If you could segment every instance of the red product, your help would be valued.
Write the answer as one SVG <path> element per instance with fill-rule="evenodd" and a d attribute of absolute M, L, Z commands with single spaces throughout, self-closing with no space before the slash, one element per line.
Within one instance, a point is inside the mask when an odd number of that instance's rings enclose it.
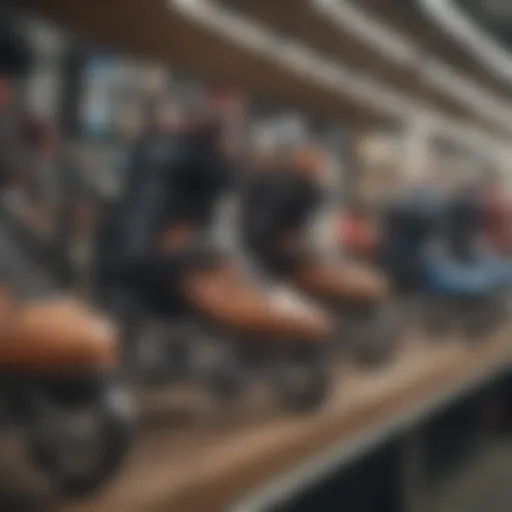
<path fill-rule="evenodd" d="M 503 197 L 494 194 L 487 197 L 484 204 L 484 236 L 489 245 L 498 251 L 503 254 L 512 254 L 512 203 Z"/>
<path fill-rule="evenodd" d="M 372 231 L 364 218 L 352 213 L 347 213 L 340 219 L 340 244 L 349 252 L 362 255 L 368 254 L 372 251 L 374 243 Z"/>

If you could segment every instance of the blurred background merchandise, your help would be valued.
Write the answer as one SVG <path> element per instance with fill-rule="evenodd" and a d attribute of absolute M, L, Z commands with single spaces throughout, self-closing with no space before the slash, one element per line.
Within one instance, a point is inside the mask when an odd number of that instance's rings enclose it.
<path fill-rule="evenodd" d="M 388 283 L 385 248 L 393 256 L 409 254 L 397 267 L 408 268 L 416 241 L 432 231 L 420 263 L 447 254 L 449 224 L 442 199 L 476 198 L 491 207 L 511 200 L 510 87 L 499 55 L 480 40 L 478 59 L 442 23 L 435 24 L 435 2 L 315 1 L 290 0 L 190 1 L 149 2 L 144 14 L 132 0 L 117 24 L 97 28 L 98 38 L 81 37 L 87 6 L 48 0 L 48 9 L 72 26 L 59 25 L 38 15 L 4 9 L 0 21 L 20 28 L 35 57 L 28 75 L 17 82 L 0 123 L 20 127 L 20 141 L 0 138 L 0 170 L 5 181 L 0 200 L 5 223 L 45 277 L 57 278 L 60 288 L 91 304 L 97 297 L 98 238 L 107 212 L 122 199 L 139 143 L 155 133 L 169 137 L 185 133 L 201 113 L 233 121 L 225 147 L 241 146 L 233 180 L 238 188 L 219 201 L 219 220 L 211 230 L 223 248 L 237 253 L 243 233 L 237 231 L 252 176 L 247 170 L 284 169 L 291 160 L 304 173 L 314 175 L 324 194 L 319 208 L 307 218 L 304 236 L 291 252 L 329 264 L 341 260 L 348 265 L 370 265 L 389 295 L 377 308 L 337 308 L 293 294 L 301 286 L 277 272 L 258 269 L 251 278 L 256 290 L 272 291 L 295 311 L 327 312 L 346 339 L 382 341 L 388 335 L 385 320 L 397 312 L 408 341 L 383 362 L 353 355 L 340 362 L 332 355 L 332 400 L 314 416 L 296 421 L 273 410 L 259 418 L 259 390 L 232 406 L 228 378 L 237 382 L 241 372 L 229 352 L 220 375 L 201 375 L 201 383 L 215 376 L 221 411 L 214 420 L 180 386 L 168 386 L 186 408 L 162 426 L 144 426 L 131 469 L 114 483 L 106 504 L 92 501 L 98 511 L 140 504 L 146 489 L 164 488 L 161 509 L 191 512 L 222 512 L 226 503 L 212 503 L 224 493 L 234 502 L 247 492 L 248 511 L 373 511 L 468 510 L 470 491 L 489 477 L 496 486 L 483 488 L 471 501 L 475 512 L 501 512 L 508 488 L 499 475 L 512 465 L 509 440 L 500 436 L 510 420 L 510 384 L 507 348 L 483 349 L 479 332 L 463 323 L 499 309 L 508 300 L 508 285 L 492 284 L 500 293 L 482 303 L 467 300 L 473 314 L 459 315 L 459 302 L 417 288 Z M 225 489 L 239 475 L 235 464 L 220 464 L 232 477 L 223 476 L 209 509 L 199 502 L 202 489 L 186 493 L 178 485 L 182 480 L 196 490 L 194 467 L 221 460 L 238 445 L 247 462 L 263 455 L 251 452 L 254 433 L 261 425 L 261 452 L 269 455 L 306 431 L 297 451 L 320 446 L 334 430 L 328 419 L 350 431 L 352 416 L 377 414 L 394 385 L 404 396 L 421 381 L 423 368 L 432 382 L 468 366 L 468 390 L 435 390 L 435 397 L 405 398 L 412 420 L 403 420 L 401 408 L 389 405 L 393 417 L 364 426 L 378 431 L 370 443 L 359 431 L 347 437 L 347 447 L 326 479 L 318 468 L 309 471 L 312 454 L 301 458 L 308 470 L 295 477 L 295 460 L 289 481 L 281 482 L 270 469 L 268 488 L 262 478 L 251 483 L 265 489 L 252 501 L 253 488 Z M 190 354 L 180 349 L 190 336 L 212 361 L 208 343 L 221 337 L 220 352 L 234 340 L 182 314 L 161 315 L 141 299 L 121 318 L 135 321 L 138 342 L 158 385 L 162 374 L 184 375 Z M 509 10 L 506 2 L 452 2 L 444 3 L 458 8 L 508 48 Z M 502 262 L 504 282 L 512 250 L 512 217 L 505 224 L 503 250 L 496 259 L 494 237 L 479 231 L 471 241 L 471 263 L 483 261 L 495 271 Z M 399 209 L 404 205 L 422 210 L 411 231 L 412 243 L 399 246 L 394 216 L 407 227 L 411 211 Z M 290 401 L 294 396 L 280 370 L 290 361 L 278 359 L 268 370 Z M 442 227 L 435 223 L 429 204 L 442 213 Z M 495 324 L 509 330 L 506 308 Z M 457 327 L 438 331 L 446 316 Z M 469 269 L 467 281 L 474 281 L 466 260 L 454 269 Z M 261 359 L 249 350 L 243 357 L 252 363 Z M 485 415 L 497 401 L 496 420 Z M 106 13 L 109 6 L 97 4 L 92 11 Z M 0 98 L 10 96 L 0 81 Z M 102 43 L 109 40 L 126 43 L 111 47 Z M 303 485 L 301 479 L 306 473 L 315 475 Z M 37 1 L 20 2 L 38 10 Z M 316 361 L 309 351 L 301 361 Z M 165 407 L 156 405 L 158 415 L 166 415 Z M 478 360 L 493 362 L 481 370 Z M 252 261 L 235 254 L 249 268 Z M 272 197 L 272 186 L 260 195 Z M 332 436 L 330 450 L 340 441 Z M 167 494 L 175 507 L 167 508 Z M 327 286 L 337 279 L 326 277 Z"/>

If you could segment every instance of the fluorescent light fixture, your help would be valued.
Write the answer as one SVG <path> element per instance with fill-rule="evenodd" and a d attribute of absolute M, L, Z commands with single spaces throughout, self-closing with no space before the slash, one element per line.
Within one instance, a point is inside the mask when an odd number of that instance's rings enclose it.
<path fill-rule="evenodd" d="M 512 83 L 512 60 L 509 52 L 495 40 L 491 38 L 475 23 L 467 16 L 450 0 L 418 0 L 424 12 L 444 29 L 447 34 L 457 40 L 479 59 L 482 65 L 486 67 L 492 73 L 509 83 Z"/>
<path fill-rule="evenodd" d="M 327 17 L 333 22 L 344 27 L 349 32 L 358 37 L 364 34 L 365 42 L 376 51 L 382 53 L 385 57 L 390 58 L 403 65 L 413 65 L 421 55 L 420 50 L 412 45 L 406 38 L 400 36 L 391 29 L 362 14 L 358 9 L 353 8 L 345 2 L 336 0 L 312 0 L 311 4 L 317 12 Z"/>
<path fill-rule="evenodd" d="M 239 46 L 245 47 L 249 51 L 255 51 L 263 54 L 269 59 L 279 63 L 294 73 L 306 74 L 312 81 L 329 88 L 345 97 L 349 96 L 363 105 L 370 105 L 384 115 L 406 123 L 414 117 L 421 114 L 430 118 L 436 134 L 478 146 L 492 147 L 505 145 L 505 141 L 498 141 L 475 127 L 455 121 L 423 105 L 419 102 L 387 88 L 369 78 L 357 74 L 333 61 L 326 60 L 320 55 L 305 46 L 286 40 L 262 25 L 248 20 L 227 10 L 210 0 L 167 0 L 170 8 L 177 11 L 200 25 Z"/>
<path fill-rule="evenodd" d="M 512 125 L 508 112 L 512 112 L 509 106 L 502 103 L 491 96 L 482 88 L 475 85 L 469 78 L 428 56 L 403 35 L 375 20 L 361 9 L 350 4 L 345 0 L 311 0 L 312 7 L 330 23 L 334 24 L 366 44 L 386 58 L 406 67 L 415 67 L 419 75 L 428 83 L 441 90 L 450 97 L 468 109 L 511 131 Z M 416 67 L 418 62 L 422 62 L 427 64 Z"/>
<path fill-rule="evenodd" d="M 351 97 L 355 100 L 368 105 L 390 117 L 401 118 L 418 108 L 418 104 L 405 101 L 402 96 L 381 86 L 368 77 L 359 76 L 336 62 L 325 59 L 319 54 L 307 47 L 278 36 L 278 34 L 259 24 L 252 22 L 223 8 L 219 5 L 207 0 L 168 0 L 173 8 L 209 29 L 238 45 L 263 54 L 271 60 L 278 62 L 293 72 L 306 76 L 316 83 Z"/>

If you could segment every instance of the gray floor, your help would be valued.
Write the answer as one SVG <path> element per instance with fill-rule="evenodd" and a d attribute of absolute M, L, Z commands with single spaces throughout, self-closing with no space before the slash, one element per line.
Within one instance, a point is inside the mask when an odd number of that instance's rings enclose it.
<path fill-rule="evenodd" d="M 426 508 L 427 512 L 510 512 L 512 508 L 512 440 L 490 443 L 482 448 L 465 470 L 449 479 L 437 490 Z"/>

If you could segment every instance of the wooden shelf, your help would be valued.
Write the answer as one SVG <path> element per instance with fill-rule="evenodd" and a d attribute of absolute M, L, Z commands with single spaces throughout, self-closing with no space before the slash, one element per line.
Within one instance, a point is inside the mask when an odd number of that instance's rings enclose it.
<path fill-rule="evenodd" d="M 461 342 L 440 343 L 431 345 L 411 342 L 393 364 L 379 371 L 361 372 L 347 365 L 340 368 L 337 386 L 328 406 L 318 414 L 295 418 L 271 410 L 254 401 L 248 400 L 228 412 L 214 408 L 201 416 L 194 408 L 200 401 L 175 391 L 173 398 L 163 397 L 167 404 L 153 404 L 154 415 L 151 421 L 144 425 L 141 437 L 127 465 L 108 490 L 86 503 L 61 505 L 55 509 L 64 512 L 155 511 L 222 512 L 231 510 L 235 512 L 258 510 L 262 503 L 286 497 L 286 493 L 312 483 L 331 467 L 341 465 L 358 456 L 373 445 L 427 416 L 432 410 L 498 374 L 510 363 L 511 348 L 506 335 L 479 346 L 471 347 Z M 146 407 L 152 410 L 146 398 Z"/>

